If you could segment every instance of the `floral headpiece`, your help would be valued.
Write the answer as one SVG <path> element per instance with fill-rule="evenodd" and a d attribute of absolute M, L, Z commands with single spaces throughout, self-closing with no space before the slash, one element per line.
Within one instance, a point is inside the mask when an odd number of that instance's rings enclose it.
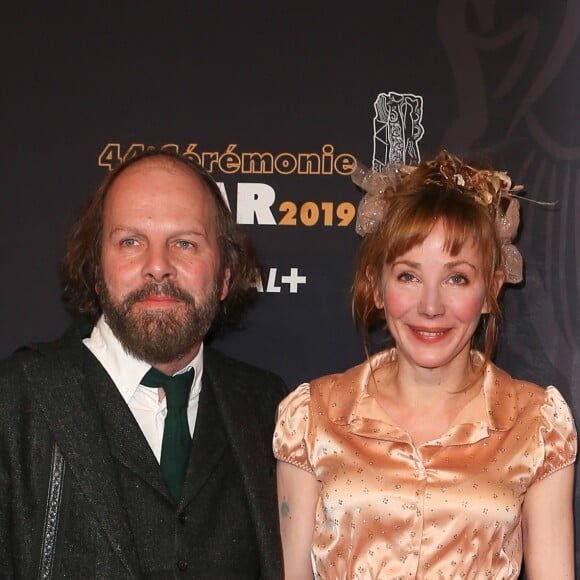
<path fill-rule="evenodd" d="M 434 169 L 426 183 L 442 184 L 446 183 L 470 196 L 478 203 L 486 207 L 494 218 L 496 227 L 502 246 L 503 269 L 508 283 L 520 283 L 523 278 L 523 259 L 519 251 L 512 242 L 516 235 L 519 225 L 519 205 L 517 193 L 524 189 L 521 185 L 512 186 L 511 180 L 506 172 L 477 169 L 465 164 L 447 152 L 443 151 L 434 159 L 426 163 L 427 167 Z M 355 169 L 351 176 L 354 183 L 366 192 L 357 208 L 356 232 L 363 236 L 378 230 L 388 208 L 389 199 L 395 192 L 402 181 L 416 170 L 417 166 L 397 164 L 388 164 L 380 171 L 370 170 L 357 162 Z"/>

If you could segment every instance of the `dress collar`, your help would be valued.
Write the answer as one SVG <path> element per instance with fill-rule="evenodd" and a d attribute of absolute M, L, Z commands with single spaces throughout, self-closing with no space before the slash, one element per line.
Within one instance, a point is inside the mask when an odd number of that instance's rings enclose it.
<path fill-rule="evenodd" d="M 375 398 L 368 394 L 367 389 L 372 372 L 381 367 L 393 363 L 396 359 L 396 349 L 390 349 L 372 356 L 361 364 L 333 377 L 328 400 L 328 416 L 331 421 L 363 436 L 402 440 L 408 440 L 408 433 L 392 422 Z M 489 431 L 501 431 L 509 429 L 515 423 L 517 404 L 515 382 L 509 375 L 488 361 L 484 366 L 482 390 L 479 395 L 458 414 L 445 435 L 428 443 L 432 445 L 446 445 L 469 442 L 487 436 Z M 477 351 L 472 351 L 471 355 L 476 363 L 483 364 L 483 355 Z"/>

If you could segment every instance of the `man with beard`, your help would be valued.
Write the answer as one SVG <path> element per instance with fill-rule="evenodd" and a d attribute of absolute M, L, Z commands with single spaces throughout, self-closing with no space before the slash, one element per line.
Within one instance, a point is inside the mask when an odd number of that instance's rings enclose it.
<path fill-rule="evenodd" d="M 287 389 L 276 375 L 231 359 L 202 343 L 217 321 L 225 322 L 250 290 L 257 272 L 251 247 L 236 224 L 211 176 L 191 161 L 172 153 L 156 150 L 133 157 L 108 174 L 72 230 L 63 264 L 63 296 L 68 307 L 81 317 L 59 341 L 25 348 L 0 364 L 0 578 L 126 579 L 131 578 L 272 579 L 280 577 L 280 556 L 271 437 L 277 404 Z"/>

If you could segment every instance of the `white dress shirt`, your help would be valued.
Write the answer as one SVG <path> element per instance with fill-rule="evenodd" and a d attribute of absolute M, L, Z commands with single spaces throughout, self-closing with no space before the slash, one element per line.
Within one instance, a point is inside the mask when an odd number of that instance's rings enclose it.
<path fill-rule="evenodd" d="M 82 341 L 106 370 L 130 409 L 159 463 L 160 461 L 164 424 L 167 411 L 165 396 L 160 402 L 158 390 L 141 385 L 140 382 L 151 365 L 128 354 L 101 315 L 89 338 Z M 190 432 L 193 437 L 197 414 L 203 369 L 203 343 L 193 360 L 176 374 L 180 374 L 193 368 L 195 373 L 189 399 L 187 413 Z"/>

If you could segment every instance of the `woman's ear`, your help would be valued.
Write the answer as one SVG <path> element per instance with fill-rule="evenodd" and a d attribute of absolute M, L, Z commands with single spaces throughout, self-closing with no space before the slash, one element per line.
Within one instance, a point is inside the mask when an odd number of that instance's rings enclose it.
<path fill-rule="evenodd" d="M 490 293 L 495 298 L 497 298 L 502 288 L 505 281 L 505 273 L 500 270 L 495 272 L 492 282 L 492 287 Z M 491 309 L 486 297 L 482 310 L 482 314 L 486 314 L 490 313 Z"/>
<path fill-rule="evenodd" d="M 375 270 L 369 266 L 367 266 L 365 273 L 369 286 L 372 290 L 372 292 L 374 303 L 377 309 L 382 310 L 384 307 L 384 303 L 382 295 L 382 290 L 379 286 L 378 281 L 378 276 Z"/>

